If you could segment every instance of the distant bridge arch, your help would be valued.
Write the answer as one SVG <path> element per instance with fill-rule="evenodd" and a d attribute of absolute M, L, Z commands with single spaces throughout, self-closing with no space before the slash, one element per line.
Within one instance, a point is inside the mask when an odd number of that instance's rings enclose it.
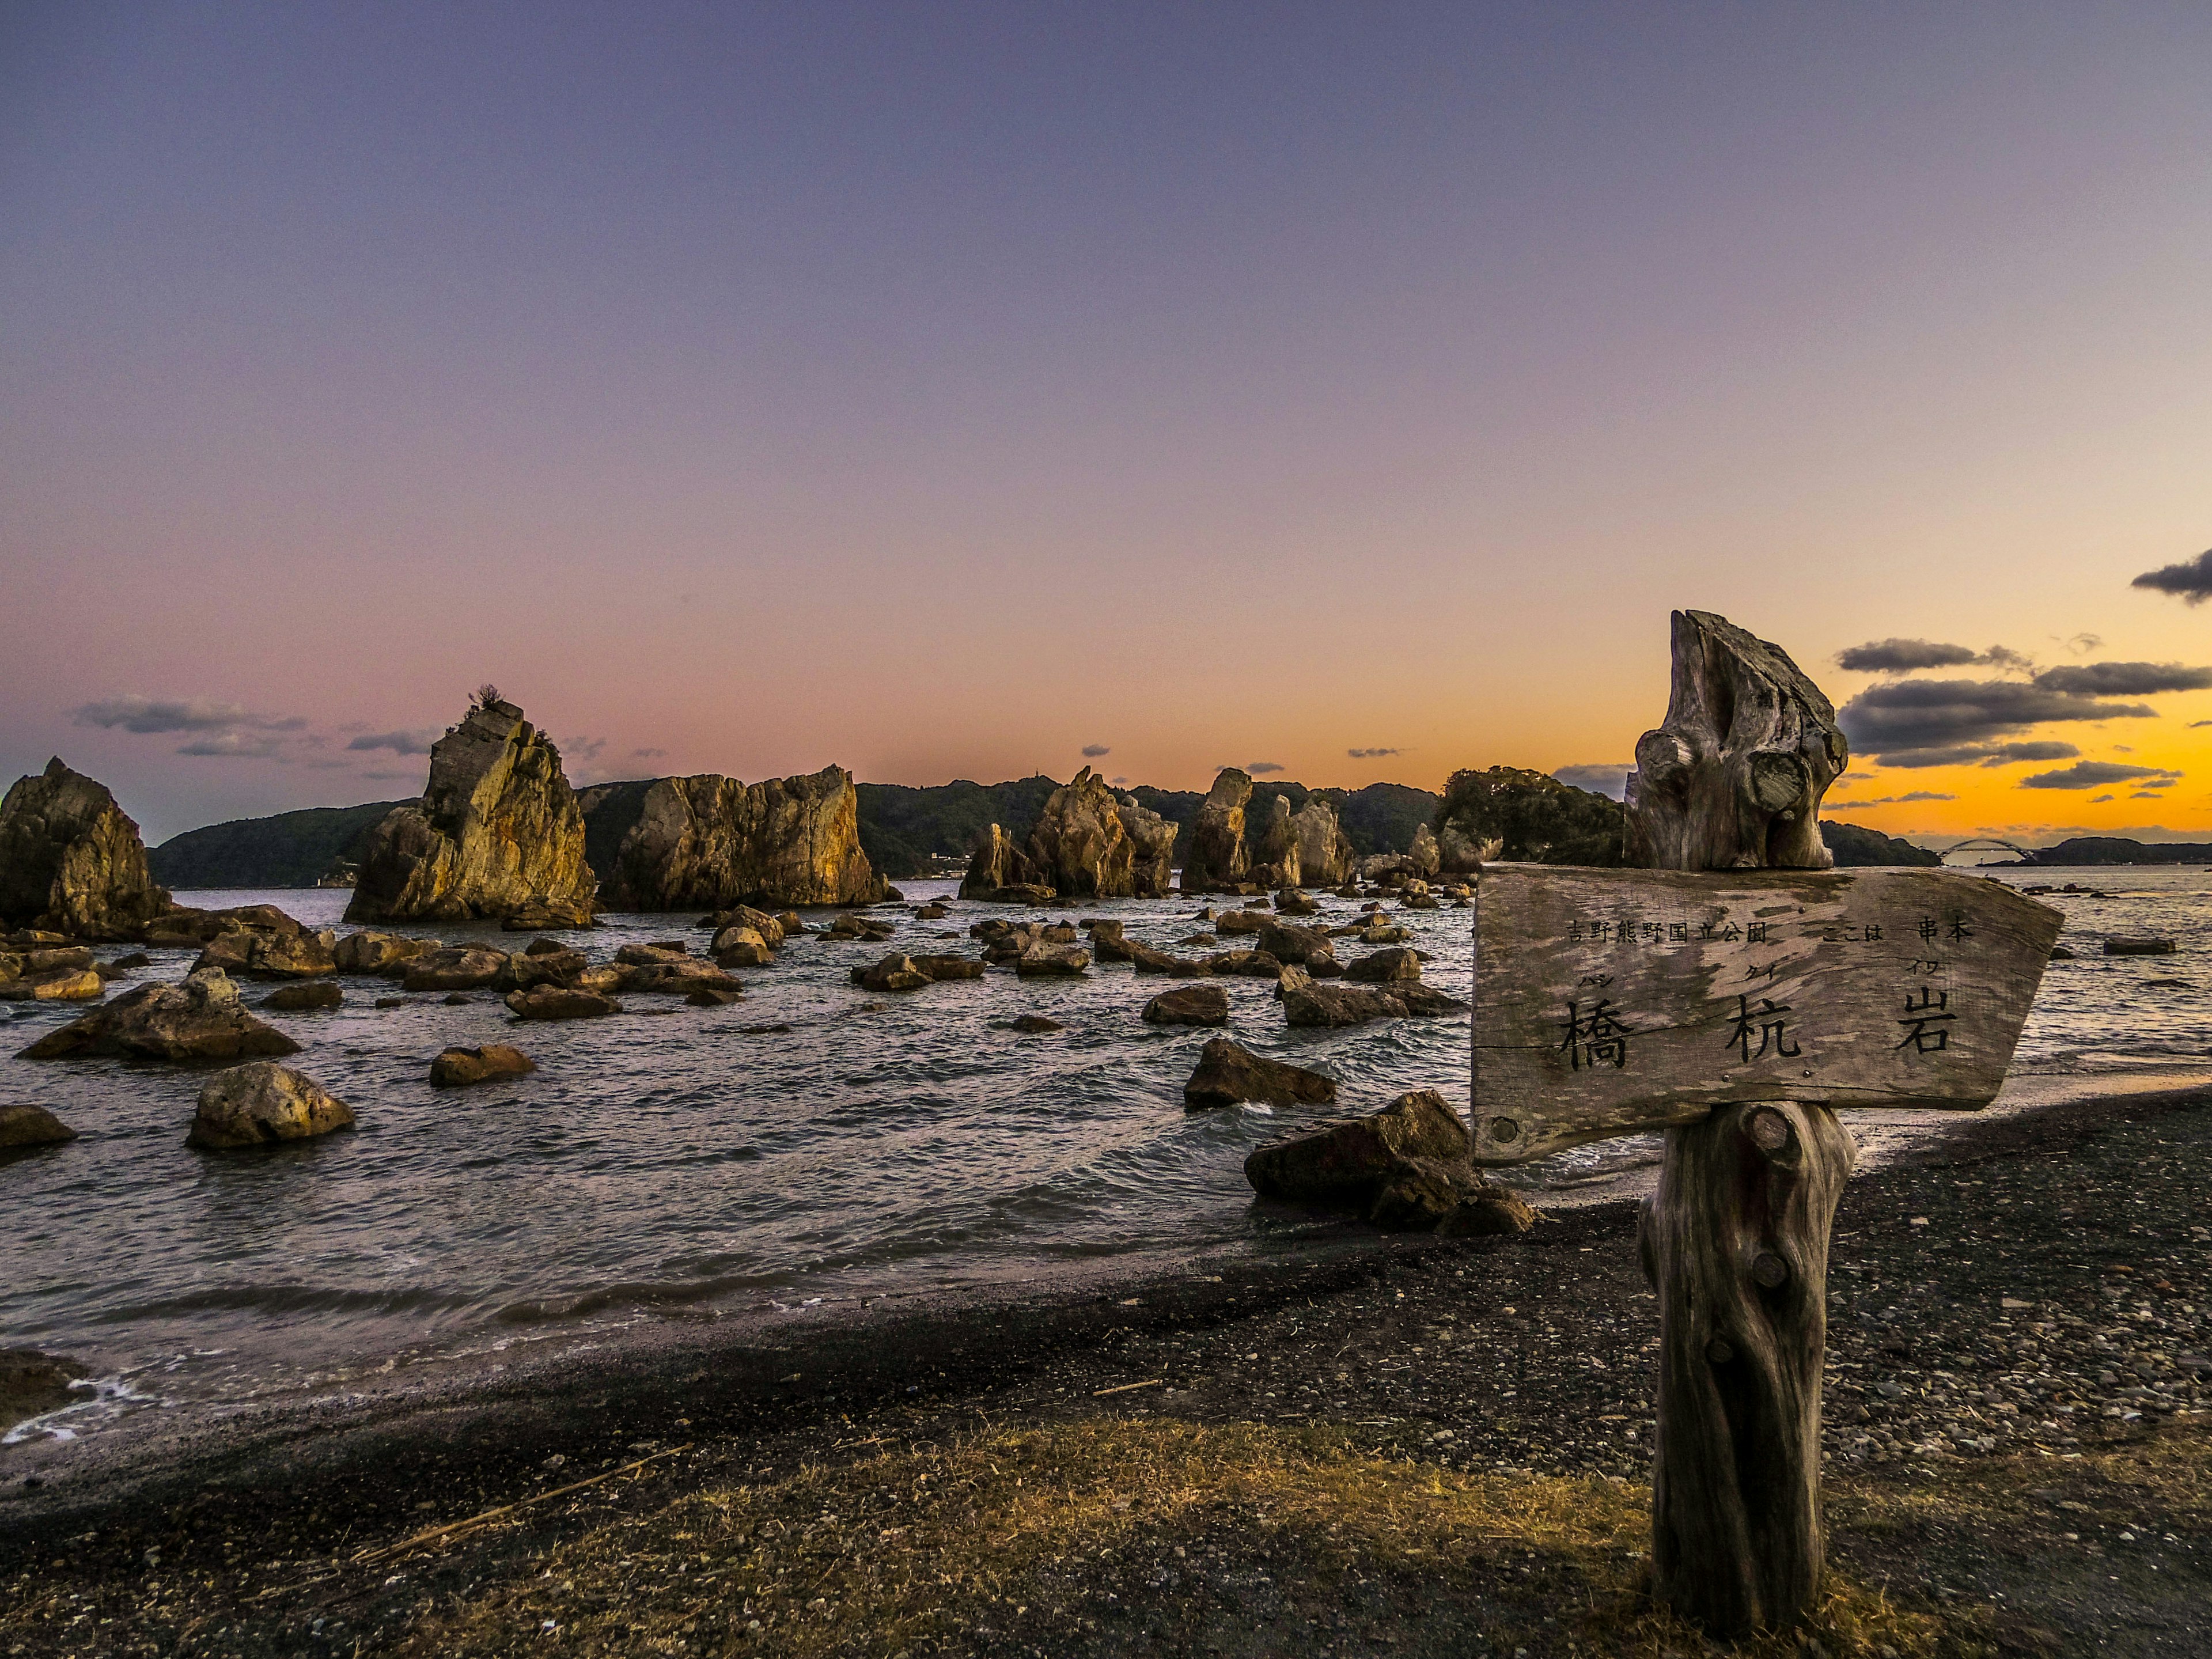
<path fill-rule="evenodd" d="M 1941 855 L 1947 861 L 1955 854 L 1978 852 L 2010 852 L 2024 859 L 2030 858 L 2033 850 L 2006 840 L 1992 837 L 1978 837 L 1962 841 L 1943 850 Z"/>

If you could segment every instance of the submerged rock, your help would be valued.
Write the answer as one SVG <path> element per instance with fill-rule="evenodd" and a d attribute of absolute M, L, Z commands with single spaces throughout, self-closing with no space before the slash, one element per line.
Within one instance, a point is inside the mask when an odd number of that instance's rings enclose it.
<path fill-rule="evenodd" d="M 403 989 L 411 992 L 466 990 L 490 986 L 508 970 L 509 957 L 504 952 L 492 948 L 470 945 L 445 948 L 405 961 L 402 979 Z"/>
<path fill-rule="evenodd" d="M 73 1392 L 70 1383 L 91 1376 L 94 1369 L 78 1361 L 26 1348 L 0 1349 L 0 1430 L 58 1409 L 87 1396 Z"/>
<path fill-rule="evenodd" d="M 623 1005 L 611 998 L 589 991 L 546 985 L 509 993 L 504 999 L 506 1006 L 520 1020 L 555 1020 L 603 1017 L 623 1012 Z"/>
<path fill-rule="evenodd" d="M 453 921 L 535 913 L 589 913 L 597 884 L 585 856 L 585 820 L 554 744 L 526 720 L 517 706 L 495 699 L 473 705 L 464 720 L 432 746 L 428 787 L 421 799 L 393 809 L 372 832 L 346 917 L 349 921 Z"/>
<path fill-rule="evenodd" d="M 430 1082 L 439 1086 L 467 1086 L 498 1078 L 523 1076 L 536 1071 L 537 1064 L 520 1050 L 510 1046 L 493 1044 L 477 1048 L 448 1047 L 434 1058 L 429 1069 Z"/>
<path fill-rule="evenodd" d="M 1473 1233 L 1526 1230 L 1534 1215 L 1516 1194 L 1485 1179 L 1471 1163 L 1468 1133 L 1441 1095 L 1429 1090 L 1403 1094 L 1381 1111 L 1256 1149 L 1245 1161 L 1247 1178 L 1260 1195 L 1350 1210 L 1385 1228 Z"/>
<path fill-rule="evenodd" d="M 76 1134 L 45 1107 L 24 1103 L 0 1106 L 0 1155 L 66 1143 L 76 1138 Z"/>
<path fill-rule="evenodd" d="M 2103 941 L 2103 953 L 2108 956 L 2138 956 L 2171 954 L 2177 951 L 2176 940 L 2169 938 L 2145 937 L 2109 937 Z"/>
<path fill-rule="evenodd" d="M 170 906 L 169 893 L 152 882 L 137 825 L 121 811 L 106 788 L 54 757 L 41 774 L 21 777 L 0 800 L 0 927 L 50 932 L 70 938 L 115 941 L 136 939 L 152 920 Z"/>
<path fill-rule="evenodd" d="M 192 972 L 181 985 L 142 985 L 46 1036 L 21 1052 L 24 1059 L 50 1059 L 94 1054 L 181 1061 L 239 1059 L 256 1055 L 289 1055 L 300 1050 L 295 1040 L 255 1018 L 242 1006 L 236 984 L 218 969 Z"/>
<path fill-rule="evenodd" d="M 217 1072 L 202 1089 L 186 1145 L 203 1148 L 224 1149 L 260 1146 L 315 1136 L 354 1126 L 354 1113 L 303 1073 L 265 1060 Z"/>
<path fill-rule="evenodd" d="M 872 903 L 886 896 L 885 883 L 873 870 L 858 840 L 858 795 L 849 772 L 834 765 L 815 774 L 747 784 L 713 773 L 656 780 L 645 790 L 635 820 L 623 835 L 601 892 L 611 908 L 654 911 L 690 908 L 723 908 L 741 903 L 795 905 Z M 623 797 L 597 790 L 586 793 L 586 811 L 615 810 Z"/>
<path fill-rule="evenodd" d="M 920 989 L 933 982 L 931 976 L 919 969 L 912 960 L 902 954 L 892 953 L 871 966 L 852 969 L 852 981 L 867 991 L 879 993 L 901 992 Z"/>
<path fill-rule="evenodd" d="M 1208 1108 L 1250 1102 L 1286 1104 L 1333 1103 L 1338 1089 L 1334 1080 L 1318 1073 L 1255 1054 L 1227 1038 L 1213 1038 L 1206 1042 L 1196 1067 L 1182 1090 L 1187 1107 Z"/>
<path fill-rule="evenodd" d="M 342 988 L 327 979 L 297 981 L 282 986 L 263 1000 L 262 1006 L 283 1012 L 301 1012 L 336 1007 L 343 1002 Z"/>
<path fill-rule="evenodd" d="M 1065 1029 L 1062 1024 L 1041 1015 L 1027 1014 L 1000 1024 L 1003 1029 L 1007 1029 L 1024 1034 L 1044 1034 Z"/>
<path fill-rule="evenodd" d="M 1226 992 L 1218 986 L 1194 986 L 1164 992 L 1149 1000 L 1140 1016 L 1147 1023 L 1164 1025 L 1218 1026 L 1227 1024 L 1231 1006 Z"/>
<path fill-rule="evenodd" d="M 1287 1023 L 1293 1027 L 1347 1027 L 1381 1018 L 1403 1017 L 1408 1011 L 1407 1004 L 1397 995 L 1375 986 L 1337 983 L 1316 983 L 1304 969 L 1289 966 L 1282 970 L 1279 981 Z"/>

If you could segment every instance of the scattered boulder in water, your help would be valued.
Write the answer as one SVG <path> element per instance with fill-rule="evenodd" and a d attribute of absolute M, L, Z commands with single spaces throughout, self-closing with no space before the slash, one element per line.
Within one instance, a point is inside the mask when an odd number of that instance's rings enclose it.
<path fill-rule="evenodd" d="M 1213 1038 L 1206 1042 L 1196 1067 L 1183 1090 L 1187 1108 L 1209 1108 L 1254 1101 L 1276 1104 L 1328 1103 L 1335 1101 L 1336 1081 L 1318 1073 L 1256 1055 L 1227 1038 Z"/>
<path fill-rule="evenodd" d="M 1320 914 L 1321 905 L 1300 889 L 1290 888 L 1279 892 L 1274 897 L 1274 908 L 1278 915 L 1310 916 Z"/>
<path fill-rule="evenodd" d="M 1346 964 L 1343 977 L 1351 981 L 1360 983 L 1385 983 L 1420 979 L 1422 963 L 1419 953 L 1407 946 L 1382 948 Z"/>
<path fill-rule="evenodd" d="M 2177 941 L 2169 938 L 2145 937 L 2111 937 L 2103 941 L 2103 953 L 2108 956 L 2142 956 L 2171 954 L 2177 951 Z"/>
<path fill-rule="evenodd" d="M 506 1006 L 520 1020 L 556 1020 L 603 1017 L 623 1012 L 623 1005 L 612 998 L 586 990 L 542 984 L 529 989 L 510 992 L 504 1000 Z"/>
<path fill-rule="evenodd" d="M 261 1006 L 283 1012 L 302 1012 L 335 1007 L 343 1003 L 343 991 L 337 984 L 327 979 L 296 981 L 281 986 L 263 1000 Z"/>
<path fill-rule="evenodd" d="M 428 785 L 421 799 L 395 808 L 372 830 L 346 918 L 349 921 L 449 921 L 529 915 L 537 927 L 591 910 L 598 883 L 586 859 L 584 817 L 554 744 L 526 720 L 520 708 L 492 696 L 472 706 L 463 721 L 432 746 Z"/>
<path fill-rule="evenodd" d="M 496 990 L 526 989 L 539 983 L 571 987 L 578 985 L 590 969 L 589 960 L 581 951 L 548 940 L 538 940 L 524 953 L 505 957 L 499 977 L 491 982 Z"/>
<path fill-rule="evenodd" d="M 1265 913 L 1248 909 L 1231 910 L 1216 920 L 1215 933 L 1225 935 L 1258 935 L 1273 924 Z"/>
<path fill-rule="evenodd" d="M 850 973 L 854 983 L 868 991 L 878 993 L 900 992 L 920 989 L 933 982 L 931 977 L 919 969 L 909 957 L 893 952 L 871 966 L 854 968 Z"/>
<path fill-rule="evenodd" d="M 1097 919 L 1081 923 L 1083 930 L 1090 934 L 1091 947 L 1096 960 L 1101 963 L 1134 961 L 1132 943 L 1125 937 L 1123 922 L 1116 919 Z"/>
<path fill-rule="evenodd" d="M 860 940 L 869 942 L 882 942 L 890 939 L 896 933 L 896 925 L 888 920 L 868 916 L 854 912 L 846 912 L 836 917 L 826 929 L 825 937 L 840 941 Z"/>
<path fill-rule="evenodd" d="M 1403 1017 L 1408 1011 L 1407 1003 L 1395 994 L 1368 984 L 1316 983 L 1304 969 L 1286 966 L 1278 980 L 1288 1024 L 1296 1027 L 1347 1027 L 1381 1018 Z"/>
<path fill-rule="evenodd" d="M 713 947 L 716 964 L 726 969 L 767 966 L 774 960 L 773 951 L 766 939 L 753 927 L 738 925 L 721 929 L 714 936 Z"/>
<path fill-rule="evenodd" d="M 374 930 L 359 930 L 337 940 L 333 949 L 334 968 L 340 974 L 389 975 L 406 962 L 443 948 L 439 940 L 415 939 Z"/>
<path fill-rule="evenodd" d="M 1360 943 L 1371 946 L 1401 944 L 1410 939 L 1413 935 L 1409 929 L 1399 924 L 1376 921 L 1361 929 L 1356 935 Z"/>
<path fill-rule="evenodd" d="M 725 969 L 713 963 L 683 953 L 654 960 L 631 963 L 619 968 L 617 987 L 623 994 L 665 994 L 683 995 L 699 988 L 740 990 L 740 983 Z M 577 975 L 575 982 L 581 983 L 586 975 Z"/>
<path fill-rule="evenodd" d="M 1023 951 L 1014 962 L 1018 977 L 1066 977 L 1081 975 L 1091 963 L 1091 955 L 1078 945 L 1041 941 Z"/>
<path fill-rule="evenodd" d="M 21 1052 L 24 1059 L 51 1059 L 93 1054 L 180 1061 L 234 1060 L 258 1055 L 288 1055 L 298 1052 L 300 1044 L 243 1008 L 236 984 L 218 969 L 192 972 L 181 985 L 142 985 L 46 1036 Z"/>
<path fill-rule="evenodd" d="M 1247 1178 L 1260 1195 L 1348 1210 L 1388 1229 L 1474 1232 L 1522 1230 L 1534 1216 L 1517 1197 L 1485 1179 L 1471 1163 L 1468 1132 L 1439 1093 L 1426 1090 L 1403 1094 L 1381 1111 L 1255 1149 L 1245 1161 Z"/>
<path fill-rule="evenodd" d="M 1391 981 L 1387 988 L 1389 994 L 1405 1004 L 1408 1013 L 1416 1017 L 1433 1018 L 1466 1012 L 1468 1004 L 1415 980 Z"/>
<path fill-rule="evenodd" d="M 926 975 L 933 981 L 941 982 L 983 978 L 988 965 L 981 959 L 950 953 L 933 953 L 914 956 L 910 959 L 916 969 Z"/>
<path fill-rule="evenodd" d="M 65 1143 L 76 1138 L 76 1134 L 45 1107 L 23 1103 L 0 1106 L 0 1156 Z"/>
<path fill-rule="evenodd" d="M 917 920 L 933 920 L 942 919 L 950 914 L 948 907 L 941 903 L 929 902 L 918 907 L 914 913 Z"/>
<path fill-rule="evenodd" d="M 1025 1014 L 1010 1021 L 998 1023 L 1001 1028 L 1025 1034 L 1042 1034 L 1065 1030 L 1062 1024 L 1041 1015 Z"/>
<path fill-rule="evenodd" d="M 1258 931 L 1258 949 L 1284 963 L 1295 963 L 1312 969 L 1323 963 L 1335 965 L 1334 945 L 1325 935 L 1316 930 L 1290 923 L 1267 922 Z"/>
<path fill-rule="evenodd" d="M 203 1148 L 226 1149 L 261 1146 L 316 1136 L 355 1125 L 353 1111 L 302 1073 L 272 1061 L 263 1060 L 217 1072 L 202 1088 L 186 1145 Z"/>
<path fill-rule="evenodd" d="M 499 1078 L 523 1076 L 536 1072 L 537 1064 L 520 1050 L 508 1045 L 492 1044 L 477 1048 L 448 1047 L 434 1058 L 429 1067 L 430 1082 L 439 1086 L 467 1086 Z"/>
<path fill-rule="evenodd" d="M 406 961 L 402 978 L 403 988 L 409 992 L 438 992 L 480 988 L 490 986 L 508 970 L 509 957 L 505 952 L 488 947 L 470 945 L 444 948 Z"/>
<path fill-rule="evenodd" d="M 743 1000 L 744 994 L 741 989 L 717 988 L 701 986 L 685 994 L 684 1000 L 690 1006 L 700 1007 L 715 1007 L 732 1005 Z"/>
<path fill-rule="evenodd" d="M 28 969 L 18 976 L 0 978 L 0 1000 L 50 1002 L 95 1000 L 104 994 L 106 981 L 96 968 L 52 967 L 42 969 Z"/>
<path fill-rule="evenodd" d="M 1188 964 L 1170 953 L 1125 938 L 1121 942 L 1137 973 L 1174 974 Z M 1207 943 L 1215 943 L 1209 935 Z"/>
<path fill-rule="evenodd" d="M 106 787 L 74 771 L 55 757 L 41 774 L 21 776 L 0 799 L 0 927 L 50 932 L 72 939 L 135 941 L 153 919 L 170 907 L 169 893 L 152 882 L 137 825 L 118 808 Z"/>
<path fill-rule="evenodd" d="M 1154 996 L 1143 1008 L 1141 1018 L 1147 1023 L 1164 1025 L 1219 1026 L 1228 1023 L 1230 1006 L 1226 991 L 1217 986 L 1203 985 L 1170 990 Z"/>
<path fill-rule="evenodd" d="M 239 927 L 228 930 L 206 944 L 194 968 L 216 967 L 231 974 L 265 979 L 306 979 L 337 973 L 336 934 L 329 929 L 313 933 L 296 927 L 288 931 L 258 927 Z"/>

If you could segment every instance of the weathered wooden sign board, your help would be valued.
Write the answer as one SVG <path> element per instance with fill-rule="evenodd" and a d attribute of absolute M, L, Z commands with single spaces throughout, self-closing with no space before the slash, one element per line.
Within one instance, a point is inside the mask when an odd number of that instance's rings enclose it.
<path fill-rule="evenodd" d="M 1483 1164 L 1518 1164 L 1581 1142 L 1698 1121 L 1722 1103 L 1786 1100 L 1828 1105 L 1978 1109 L 1997 1093 L 2062 923 L 2060 913 L 1990 880 L 1939 871 L 1663 871 L 1491 864 L 1478 877 L 1473 1046 L 1474 1158 Z"/>

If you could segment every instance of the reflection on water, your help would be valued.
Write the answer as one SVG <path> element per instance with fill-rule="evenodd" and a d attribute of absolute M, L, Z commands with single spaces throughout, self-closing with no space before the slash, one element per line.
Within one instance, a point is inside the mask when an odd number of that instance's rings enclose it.
<path fill-rule="evenodd" d="M 355 1108 L 358 1131 L 246 1156 L 198 1153 L 182 1145 L 200 1076 L 174 1068 L 109 1062 L 0 1062 L 6 1097 L 52 1107 L 82 1139 L 0 1169 L 11 1222 L 0 1239 L 0 1326 L 9 1341 L 80 1355 L 109 1375 L 110 1407 L 136 1399 L 234 1399 L 407 1352 L 466 1351 L 532 1334 L 747 1302 L 957 1285 L 1048 1273 L 1054 1262 L 1142 1249 L 1266 1242 L 1326 1224 L 1254 1206 L 1241 1166 L 1250 1148 L 1329 1113 L 1309 1108 L 1185 1113 L 1179 1092 L 1207 1033 L 1146 1027 L 1138 1011 L 1164 981 L 1109 965 L 1078 981 L 1019 981 L 1006 973 L 893 997 L 860 993 L 847 974 L 887 947 L 805 939 L 745 980 L 747 1000 L 722 1010 L 639 997 L 623 1018 L 516 1027 L 488 992 L 456 1008 L 427 994 L 377 1011 L 386 982 L 349 978 L 341 1009 L 268 1017 L 306 1045 L 293 1062 Z M 2212 1052 L 2212 992 L 2205 971 L 2206 872 L 2195 869 L 2060 872 L 2111 896 L 2055 896 L 2081 958 L 2054 964 L 2021 1050 L 2038 1069 L 2141 1066 Z M 1232 1034 L 1252 1048 L 1337 1076 L 1342 1109 L 1369 1110 L 1410 1087 L 1466 1095 L 1466 1019 L 1399 1021 L 1343 1031 L 1289 1031 L 1265 981 L 1228 979 Z M 448 1092 L 428 1085 L 427 1061 L 443 1045 L 515 1041 L 540 1063 L 535 1076 Z M 1406 912 L 1435 985 L 1468 994 L 1469 911 Z M 1516 1174 L 1523 1185 L 1559 1189 L 1656 1153 L 1650 1138 L 1576 1150 Z M 1132 936 L 1165 947 L 1192 931 L 1192 901 L 1055 907 L 1053 915 L 1123 916 Z M 629 942 L 681 935 L 704 947 L 690 916 L 619 917 L 586 938 L 595 959 Z M 182 903 L 276 902 L 314 926 L 337 923 L 343 892 L 179 894 Z M 902 949 L 975 950 L 964 929 L 986 909 L 959 903 L 944 921 L 898 921 Z M 2106 959 L 2094 953 L 2106 932 L 2178 936 L 2179 957 Z M 13 1006 L 10 1052 L 74 1012 Z M 1067 1029 L 1038 1037 L 992 1026 L 1027 1011 L 1047 1012 Z M 154 974 L 175 979 L 190 954 L 159 951 Z M 911 883 L 910 899 L 950 894 L 951 883 Z"/>

